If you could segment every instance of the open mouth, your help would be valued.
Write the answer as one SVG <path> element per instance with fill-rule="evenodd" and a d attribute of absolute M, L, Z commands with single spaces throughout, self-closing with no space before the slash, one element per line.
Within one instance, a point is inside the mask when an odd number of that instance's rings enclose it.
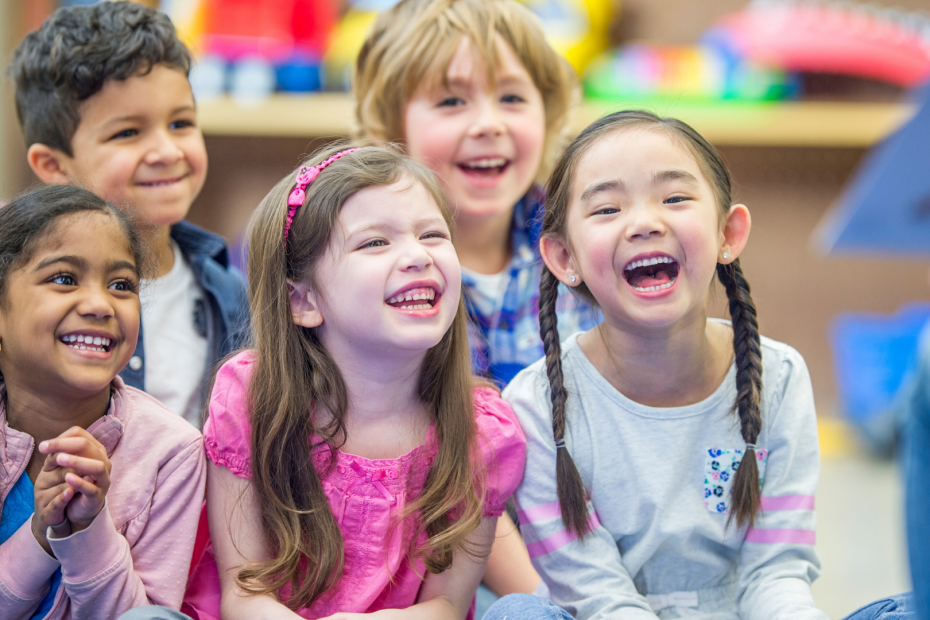
<path fill-rule="evenodd" d="M 79 334 L 69 334 L 61 337 L 60 340 L 68 346 L 80 350 L 86 350 L 100 352 L 109 352 L 111 347 L 111 339 L 104 337 Z"/>
<path fill-rule="evenodd" d="M 504 158 L 483 158 L 457 164 L 460 169 L 468 174 L 483 177 L 493 177 L 502 174 L 509 166 L 511 162 Z"/>
<path fill-rule="evenodd" d="M 430 287 L 416 287 L 401 292 L 386 300 L 387 304 L 395 308 L 403 310 L 420 310 L 429 309 L 435 306 L 441 296 L 439 292 Z"/>
<path fill-rule="evenodd" d="M 623 275 L 627 282 L 636 290 L 640 292 L 653 292 L 670 288 L 678 277 L 680 266 L 676 260 L 666 255 L 659 255 L 632 261 L 624 268 Z"/>

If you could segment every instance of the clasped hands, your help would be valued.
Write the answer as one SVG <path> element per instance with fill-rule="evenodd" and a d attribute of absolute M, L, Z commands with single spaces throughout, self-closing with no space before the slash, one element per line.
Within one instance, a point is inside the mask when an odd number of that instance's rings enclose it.
<path fill-rule="evenodd" d="M 104 446 L 82 427 L 72 427 L 57 437 L 40 443 L 38 447 L 39 452 L 47 455 L 42 469 L 34 482 L 34 513 L 31 525 L 32 532 L 38 542 L 49 555 L 54 557 L 47 536 L 48 527 L 53 528 L 57 537 L 63 537 L 86 529 L 103 508 L 110 483 L 111 464 Z"/>

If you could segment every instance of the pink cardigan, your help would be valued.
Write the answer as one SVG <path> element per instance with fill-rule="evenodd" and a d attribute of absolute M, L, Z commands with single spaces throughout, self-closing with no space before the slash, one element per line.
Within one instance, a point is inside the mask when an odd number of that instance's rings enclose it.
<path fill-rule="evenodd" d="M 114 618 L 134 607 L 153 604 L 179 609 L 184 592 L 204 493 L 206 470 L 201 433 L 149 395 L 125 385 L 118 376 L 113 382 L 110 410 L 87 429 L 106 449 L 112 465 L 111 484 L 104 509 L 87 529 L 65 538 L 49 540 L 57 559 L 49 556 L 34 538 L 29 519 L 0 548 L 0 616 L 5 620 L 28 619 L 46 593 L 52 575 L 60 565 L 63 578 L 47 620 L 90 618 Z M 5 409 L 0 399 L 0 509 L 14 483 L 23 474 L 34 447 L 32 437 L 8 427 Z"/>

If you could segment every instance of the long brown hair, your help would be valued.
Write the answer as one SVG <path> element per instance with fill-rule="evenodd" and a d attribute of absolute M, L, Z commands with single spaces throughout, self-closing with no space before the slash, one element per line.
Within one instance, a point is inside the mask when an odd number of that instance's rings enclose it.
<path fill-rule="evenodd" d="M 579 162 L 593 143 L 612 132 L 633 127 L 641 127 L 666 132 L 689 149 L 711 185 L 721 217 L 725 217 L 732 203 L 730 174 L 719 153 L 690 126 L 674 118 L 661 118 L 649 112 L 634 110 L 618 112 L 599 119 L 588 127 L 571 142 L 558 162 L 547 186 L 546 208 L 541 235 L 566 239 L 566 217 Z M 563 522 L 567 528 L 583 537 L 590 529 L 582 480 L 563 441 L 566 424 L 565 412 L 568 395 L 563 385 L 560 344 L 556 311 L 559 280 L 544 267 L 540 287 L 540 331 L 544 346 L 552 409 L 553 434 L 557 445 L 556 473 L 558 494 Z M 718 263 L 716 273 L 726 291 L 733 328 L 737 391 L 734 409 L 738 414 L 742 436 L 747 444 L 755 444 L 761 429 L 761 412 L 762 374 L 760 340 L 755 306 L 750 295 L 750 288 L 737 259 L 728 265 Z M 733 482 L 731 512 L 728 523 L 735 518 L 738 526 L 752 525 L 762 502 L 756 453 L 750 447 L 744 453 Z M 593 303 L 598 303 L 583 282 L 574 290 Z"/>
<path fill-rule="evenodd" d="M 315 330 L 293 324 L 286 280 L 315 283 L 315 265 L 328 249 L 343 204 L 355 193 L 368 187 L 388 185 L 404 179 L 424 185 L 452 229 L 451 211 L 437 180 L 427 168 L 391 150 L 369 146 L 346 155 L 329 165 L 307 189 L 304 203 L 296 213 L 285 245 L 283 235 L 288 208 L 287 198 L 294 186 L 296 170 L 278 183 L 260 204 L 250 224 L 249 274 L 255 368 L 249 388 L 249 415 L 252 428 L 252 484 L 261 513 L 262 529 L 274 558 L 241 567 L 235 581 L 244 591 L 255 594 L 276 592 L 289 583 L 293 591 L 285 602 L 291 609 L 305 608 L 337 584 L 341 577 L 344 558 L 343 539 L 312 461 L 309 438 L 316 433 L 334 452 L 346 436 L 347 388 L 337 366 L 318 338 Z M 473 457 L 476 447 L 469 348 L 465 314 L 460 304 L 455 320 L 440 342 L 426 353 L 418 382 L 418 395 L 433 417 L 439 450 L 420 495 L 398 518 L 419 514 L 418 527 L 429 536 L 422 548 L 411 549 L 411 557 L 423 557 L 428 571 L 438 573 L 451 566 L 453 554 L 482 521 L 481 471 Z M 331 416 L 331 423 L 319 427 L 311 415 L 311 407 L 323 407 Z M 303 164 L 311 166 L 340 151 L 345 145 L 326 148 Z"/>

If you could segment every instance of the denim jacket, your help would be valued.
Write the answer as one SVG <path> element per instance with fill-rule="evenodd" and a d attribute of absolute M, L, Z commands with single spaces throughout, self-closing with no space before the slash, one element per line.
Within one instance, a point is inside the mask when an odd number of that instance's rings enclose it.
<path fill-rule="evenodd" d="M 249 311 L 247 290 L 242 275 L 230 268 L 226 243 L 221 237 L 186 221 L 182 221 L 172 227 L 170 234 L 191 266 L 196 281 L 205 293 L 203 306 L 197 308 L 192 319 L 208 340 L 208 355 L 201 388 L 201 403 L 205 402 L 214 372 L 227 355 L 245 345 L 249 331 Z M 144 390 L 145 364 L 143 337 L 144 326 L 140 323 L 138 342 L 130 362 L 120 373 L 125 383 L 138 389 Z"/>

